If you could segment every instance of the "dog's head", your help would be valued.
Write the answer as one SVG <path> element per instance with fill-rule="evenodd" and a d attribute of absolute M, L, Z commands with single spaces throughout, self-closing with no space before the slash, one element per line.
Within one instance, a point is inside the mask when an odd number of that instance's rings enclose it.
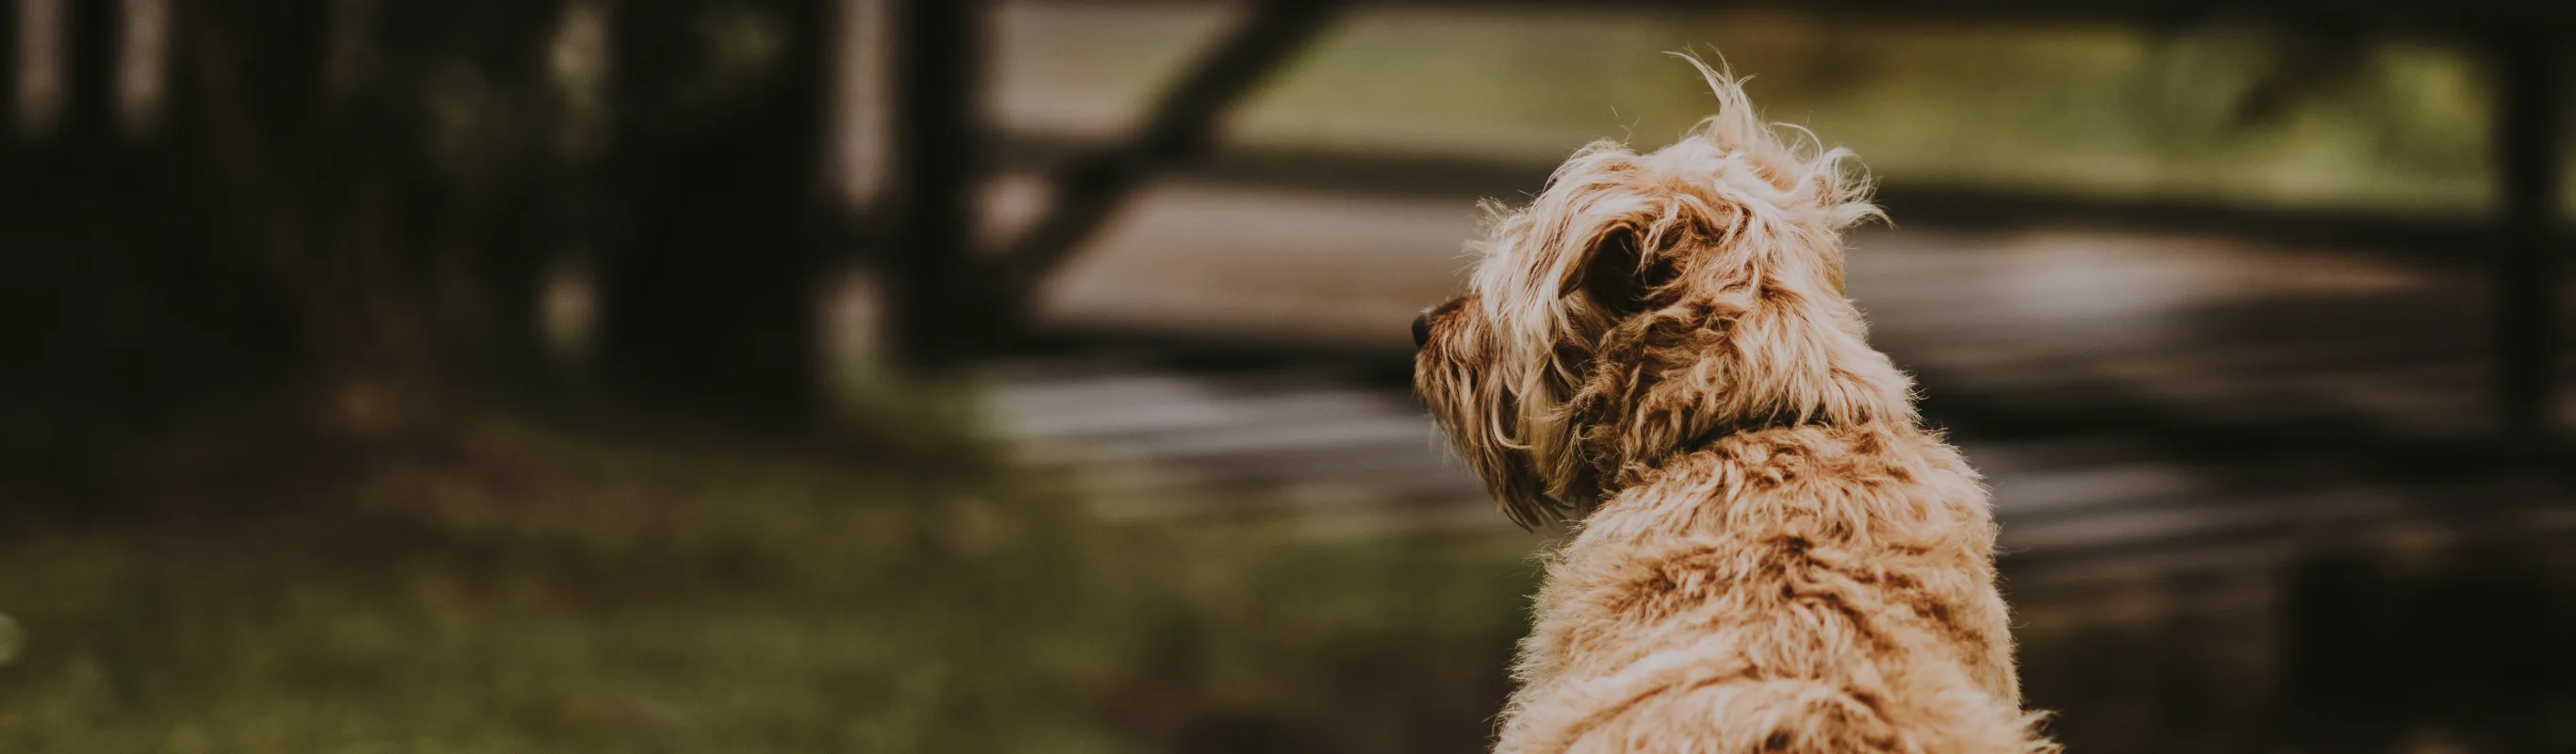
<path fill-rule="evenodd" d="M 1803 131 L 1792 141 L 1760 121 L 1734 80 L 1703 68 L 1720 101 L 1720 111 L 1673 145 L 1643 156 L 1611 141 L 1589 144 L 1558 169 L 1535 201 L 1515 211 L 1496 207 L 1466 294 L 1427 311 L 1416 322 L 1416 386 L 1451 439 L 1516 522 L 1532 527 L 1579 519 L 1600 499 L 1672 455 L 1735 431 L 1788 424 L 1913 420 L 1908 379 L 1865 343 L 1862 319 L 1843 294 L 1843 229 L 1879 213 L 1867 200 L 1869 185 L 1843 149 L 1823 150 Z"/>

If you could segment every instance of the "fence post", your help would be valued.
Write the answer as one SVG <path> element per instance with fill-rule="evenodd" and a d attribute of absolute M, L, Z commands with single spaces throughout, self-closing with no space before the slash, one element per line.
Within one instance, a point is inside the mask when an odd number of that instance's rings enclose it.
<path fill-rule="evenodd" d="M 885 256 L 891 352 L 903 367 L 920 375 L 946 368 L 967 354 L 971 314 L 964 301 L 966 271 L 973 230 L 973 193 L 979 184 L 981 26 L 980 2 L 973 0 L 896 0 L 894 34 L 897 45 L 893 158 L 895 186 L 894 243 Z"/>
<path fill-rule="evenodd" d="M 2494 61 L 2495 118 L 2493 142 L 2500 225 L 2494 264 L 2494 358 L 2501 426 L 2516 438 L 2538 440 L 2549 434 L 2552 422 L 2553 334 L 2557 213 L 2561 203 L 2558 142 L 2559 86 L 2554 32 L 2544 25 L 2498 29 L 2487 38 Z"/>

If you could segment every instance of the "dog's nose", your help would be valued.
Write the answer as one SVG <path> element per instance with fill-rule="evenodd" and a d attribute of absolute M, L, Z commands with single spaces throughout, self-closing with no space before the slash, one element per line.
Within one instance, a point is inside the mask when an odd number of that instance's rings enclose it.
<path fill-rule="evenodd" d="M 1431 311 L 1427 309 L 1417 315 L 1411 324 L 1411 334 L 1418 350 L 1426 345 L 1430 338 L 1430 317 Z"/>

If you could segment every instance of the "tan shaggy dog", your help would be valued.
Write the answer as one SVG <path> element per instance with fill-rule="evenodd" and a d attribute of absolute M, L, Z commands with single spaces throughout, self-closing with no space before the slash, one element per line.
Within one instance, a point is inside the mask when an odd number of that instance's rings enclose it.
<path fill-rule="evenodd" d="M 1643 156 L 1606 141 L 1579 150 L 1526 209 L 1498 213 L 1467 293 L 1417 319 L 1416 385 L 1451 438 L 1515 521 L 1529 526 L 1572 525 L 1573 537 L 1550 557 L 1496 752 L 2053 752 L 2020 704 L 2005 605 L 1994 583 L 1995 525 L 1979 477 L 1941 436 L 1918 425 L 1909 379 L 1866 343 L 1862 317 L 1843 294 L 1843 229 L 1878 214 L 1845 150 L 1820 150 L 1802 130 L 1791 140 L 1760 121 L 1733 80 L 1705 68 L 1721 110 L 1676 144 Z"/>

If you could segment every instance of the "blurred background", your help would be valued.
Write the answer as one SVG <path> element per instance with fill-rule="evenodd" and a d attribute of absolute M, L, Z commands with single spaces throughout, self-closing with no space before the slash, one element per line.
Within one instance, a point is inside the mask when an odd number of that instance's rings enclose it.
<path fill-rule="evenodd" d="M 2576 752 L 2576 508 L 2563 249 L 2573 11 L 2543 2 L 1549 2 L 1537 0 L 0 0 L 0 751 L 1476 752 L 1487 745 L 1549 533 L 1513 529 L 1437 440 L 1409 390 L 1409 318 L 1460 289 L 1480 198 L 1525 201 L 1564 155 L 1598 137 L 1660 147 L 1715 105 L 1680 51 L 1731 64 L 1768 115 L 1860 152 L 1894 221 L 1852 236 L 1850 293 L 1995 491 L 2027 693 L 2076 752 Z"/>

